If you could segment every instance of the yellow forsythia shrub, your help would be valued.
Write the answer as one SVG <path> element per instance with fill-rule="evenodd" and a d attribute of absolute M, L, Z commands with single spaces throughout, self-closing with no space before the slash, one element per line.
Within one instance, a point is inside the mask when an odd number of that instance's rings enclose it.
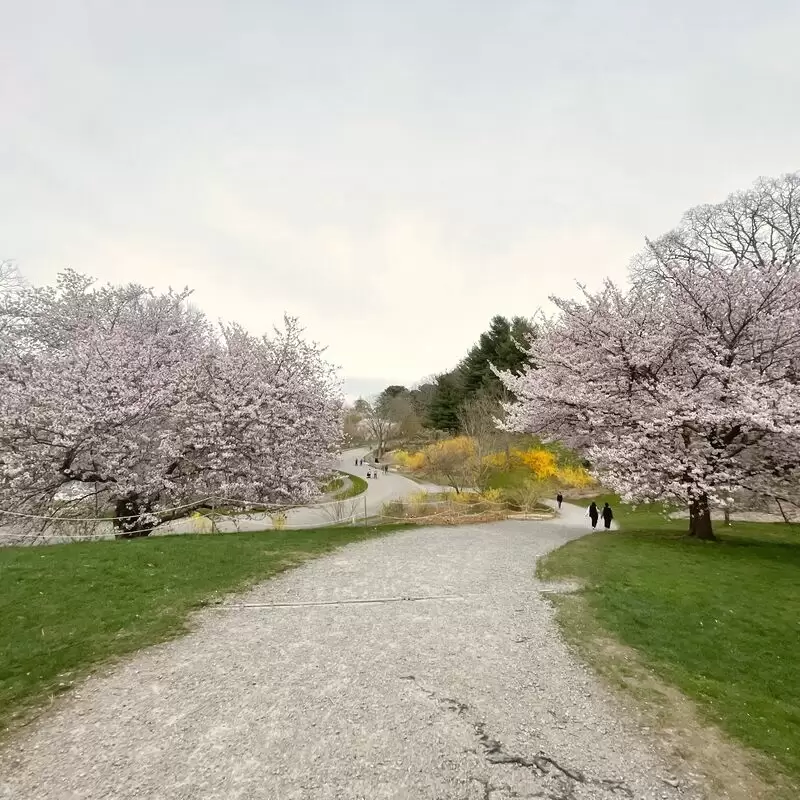
<path fill-rule="evenodd" d="M 592 485 L 594 481 L 588 471 L 582 467 L 562 467 L 556 472 L 556 477 L 559 482 L 567 487 L 582 488 Z"/>
<path fill-rule="evenodd" d="M 539 479 L 555 476 L 557 469 L 556 458 L 554 454 L 547 450 L 540 448 L 533 448 L 526 450 L 521 450 L 517 448 L 513 448 L 508 451 L 500 451 L 484 457 L 485 466 L 500 470 L 511 468 L 526 467 Z"/>
<path fill-rule="evenodd" d="M 391 453 L 392 462 L 401 467 L 406 467 L 409 457 L 409 452 L 402 450 L 398 450 Z"/>
<path fill-rule="evenodd" d="M 394 463 L 403 468 L 413 471 L 419 471 L 425 464 L 424 453 L 420 452 L 414 453 L 408 453 L 407 451 L 399 450 L 392 453 L 392 459 Z"/>
<path fill-rule="evenodd" d="M 275 511 L 269 515 L 272 522 L 273 528 L 275 530 L 282 530 L 286 528 L 287 520 L 287 516 L 286 512 L 282 511 Z"/>
<path fill-rule="evenodd" d="M 489 503 L 498 504 L 503 501 L 503 490 L 496 488 L 492 488 L 485 490 L 482 494 L 482 499 Z"/>
<path fill-rule="evenodd" d="M 535 476 L 540 479 L 551 477 L 557 473 L 556 458 L 552 452 L 542 449 L 531 449 L 520 453 L 520 459 L 523 464 L 528 467 Z"/>
<path fill-rule="evenodd" d="M 485 466 L 497 469 L 502 469 L 506 467 L 508 459 L 507 455 L 503 450 L 484 457 L 483 462 Z"/>
<path fill-rule="evenodd" d="M 422 469 L 425 465 L 425 455 L 422 451 L 409 455 L 408 468 L 414 471 L 418 471 Z"/>

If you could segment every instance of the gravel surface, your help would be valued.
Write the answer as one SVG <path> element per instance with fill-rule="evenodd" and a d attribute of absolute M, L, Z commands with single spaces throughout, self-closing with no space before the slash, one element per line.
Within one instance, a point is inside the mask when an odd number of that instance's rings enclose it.
<path fill-rule="evenodd" d="M 651 740 L 565 647 L 554 624 L 552 609 L 532 574 L 538 556 L 583 532 L 563 518 L 556 522 L 507 522 L 466 527 L 417 529 L 354 545 L 300 567 L 227 602 L 231 606 L 203 611 L 189 636 L 144 651 L 109 674 L 88 680 L 75 694 L 16 737 L 0 756 L 0 798 L 68 798 L 304 799 L 508 800 L 515 798 L 581 800 L 701 798 L 700 790 L 676 781 Z"/>

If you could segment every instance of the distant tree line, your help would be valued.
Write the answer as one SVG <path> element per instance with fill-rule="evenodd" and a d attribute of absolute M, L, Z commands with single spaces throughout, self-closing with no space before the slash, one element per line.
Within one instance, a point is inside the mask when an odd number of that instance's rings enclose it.
<path fill-rule="evenodd" d="M 474 435 L 474 428 L 488 425 L 494 429 L 493 419 L 500 411 L 500 402 L 514 398 L 503 385 L 493 368 L 514 374 L 520 373 L 529 362 L 526 353 L 536 332 L 536 327 L 530 320 L 520 317 L 507 318 L 498 314 L 492 319 L 488 330 L 483 333 L 454 369 L 431 378 L 410 389 L 402 385 L 389 385 L 373 400 L 360 398 L 345 418 L 345 432 L 352 441 L 367 439 L 376 443 L 378 450 L 382 452 L 390 440 L 409 440 L 430 430 L 444 431 L 450 434 L 464 433 Z"/>
<path fill-rule="evenodd" d="M 469 350 L 460 363 L 453 369 L 437 376 L 431 381 L 424 383 L 410 393 L 415 402 L 423 424 L 427 427 L 454 433 L 464 432 L 465 424 L 464 416 L 468 409 L 477 405 L 484 407 L 499 406 L 501 399 L 512 399 L 492 367 L 512 373 L 519 373 L 528 363 L 527 351 L 532 337 L 536 335 L 536 327 L 530 320 L 520 317 L 508 318 L 498 315 L 492 318 L 489 328 Z"/>

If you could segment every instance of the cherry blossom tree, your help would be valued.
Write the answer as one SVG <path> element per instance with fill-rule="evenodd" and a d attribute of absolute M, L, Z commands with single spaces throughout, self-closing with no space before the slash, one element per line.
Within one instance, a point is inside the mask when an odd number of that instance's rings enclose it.
<path fill-rule="evenodd" d="M 504 372 L 501 379 L 519 400 L 507 407 L 509 428 L 548 434 L 586 449 L 600 478 L 630 501 L 677 501 L 689 505 L 691 535 L 713 539 L 710 508 L 725 505 L 732 493 L 743 488 L 766 492 L 800 481 L 800 282 L 798 271 L 800 224 L 800 173 L 778 179 L 759 182 L 751 191 L 734 195 L 722 204 L 690 210 L 678 229 L 651 243 L 636 260 L 628 290 L 608 283 L 597 293 L 585 292 L 581 301 L 556 300 L 561 315 L 547 323 L 541 337 L 530 342 L 528 356 L 540 369 L 526 368 L 518 377 Z"/>
<path fill-rule="evenodd" d="M 24 282 L 14 262 L 7 259 L 0 261 L 0 297 L 4 297 L 10 293 L 12 294 L 24 286 Z"/>
<path fill-rule="evenodd" d="M 286 318 L 284 329 L 269 337 L 254 337 L 235 325 L 214 326 L 188 303 L 189 291 L 157 294 L 139 285 L 94 288 L 90 279 L 69 270 L 60 276 L 56 287 L 25 289 L 2 308 L 9 325 L 0 326 L 0 502 L 5 510 L 45 516 L 63 514 L 65 506 L 99 498 L 112 511 L 120 536 L 146 536 L 156 524 L 187 514 L 214 497 L 264 504 L 303 503 L 317 494 L 318 480 L 330 469 L 340 434 L 340 393 L 336 377 L 319 347 L 304 340 L 297 320 Z"/>
<path fill-rule="evenodd" d="M 4 329 L 12 327 L 15 323 L 11 311 L 12 306 L 25 286 L 25 283 L 15 264 L 9 260 L 1 260 L 0 265 L 0 336 L 2 336 Z"/>
<path fill-rule="evenodd" d="M 363 416 L 370 439 L 375 442 L 375 453 L 379 459 L 386 450 L 389 439 L 395 431 L 397 426 L 390 416 L 387 404 L 381 402 L 379 397 L 371 400 L 360 398 L 356 401 L 355 408 Z"/>

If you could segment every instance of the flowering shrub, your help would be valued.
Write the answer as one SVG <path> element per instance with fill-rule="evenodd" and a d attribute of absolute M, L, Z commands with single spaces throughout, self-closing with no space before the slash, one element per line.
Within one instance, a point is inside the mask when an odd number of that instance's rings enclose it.
<path fill-rule="evenodd" d="M 537 478 L 542 479 L 555 476 L 557 472 L 556 458 L 550 451 L 542 449 L 529 449 L 520 453 L 520 460 Z"/>
<path fill-rule="evenodd" d="M 423 452 L 411 453 L 403 450 L 399 450 L 392 453 L 392 458 L 395 464 L 402 468 L 412 471 L 418 471 L 422 469 L 425 462 Z"/>
<path fill-rule="evenodd" d="M 445 480 L 459 492 L 463 485 L 482 486 L 487 473 L 501 473 L 509 471 L 524 471 L 518 481 L 523 483 L 528 480 L 541 481 L 550 481 L 565 488 L 582 488 L 590 485 L 595 481 L 583 467 L 575 466 L 559 467 L 555 453 L 542 447 L 534 447 L 526 449 L 514 448 L 489 454 L 478 462 L 476 442 L 469 437 L 461 436 L 442 440 L 413 454 L 400 450 L 393 454 L 395 463 L 413 472 L 423 472 L 431 477 Z M 490 490 L 497 492 L 496 500 L 500 501 L 504 496 L 501 490 Z"/>
<path fill-rule="evenodd" d="M 287 516 L 286 512 L 282 511 L 277 511 L 269 514 L 274 530 L 282 530 L 286 528 L 287 522 Z"/>
<path fill-rule="evenodd" d="M 571 488 L 583 488 L 593 485 L 595 481 L 586 469 L 582 467 L 562 467 L 557 470 L 555 477 L 560 485 Z"/>

